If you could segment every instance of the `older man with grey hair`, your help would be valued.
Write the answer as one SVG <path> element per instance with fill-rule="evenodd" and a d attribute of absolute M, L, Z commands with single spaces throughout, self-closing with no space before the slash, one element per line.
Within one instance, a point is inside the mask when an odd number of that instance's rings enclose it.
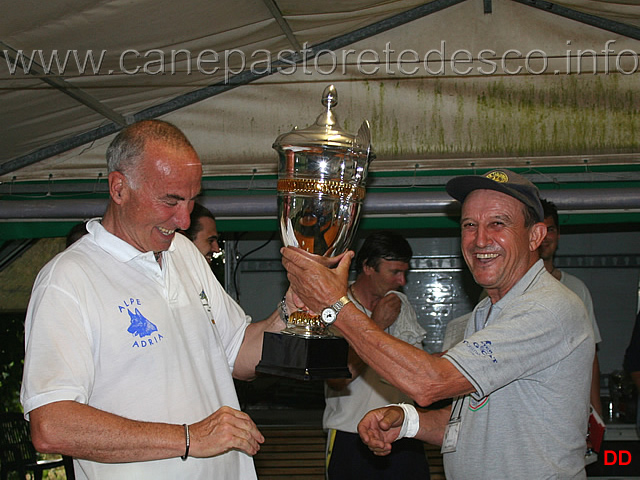
<path fill-rule="evenodd" d="M 21 397 L 25 413 L 29 417 L 34 445 L 42 453 L 60 453 L 74 457 L 76 478 L 197 479 L 256 479 L 252 457 L 265 440 L 250 417 L 240 409 L 232 378 L 247 379 L 254 377 L 265 330 L 278 331 L 285 327 L 277 310 L 265 321 L 253 323 L 237 303 L 226 294 L 197 248 L 176 230 L 189 228 L 191 208 L 201 188 L 202 167 L 197 154 L 180 129 L 166 122 L 156 120 L 133 123 L 118 134 L 107 151 L 110 201 L 104 216 L 87 222 L 87 234 L 49 262 L 40 272 L 34 286 L 26 318 L 26 352 Z"/>
<path fill-rule="evenodd" d="M 424 407 L 444 398 L 455 398 L 452 405 L 443 409 L 419 410 L 405 403 L 370 411 L 358 425 L 361 437 L 377 455 L 387 455 L 398 438 L 411 437 L 442 446 L 446 477 L 450 479 L 528 479 L 535 478 L 586 479 L 584 456 L 587 427 L 588 397 L 594 349 L 593 332 L 585 318 L 586 312 L 579 298 L 555 280 L 546 270 L 537 252 L 546 232 L 538 189 L 524 177 L 508 170 L 499 169 L 480 175 L 455 177 L 447 185 L 447 192 L 461 202 L 462 253 L 477 283 L 487 291 L 488 297 L 479 303 L 468 320 L 464 339 L 441 356 L 433 355 L 390 336 L 345 299 L 351 252 L 337 259 L 335 268 L 327 268 L 327 262 L 292 247 L 283 249 L 283 262 L 298 300 L 312 310 L 337 309 L 333 324 L 341 331 L 361 358 L 390 382 Z"/>

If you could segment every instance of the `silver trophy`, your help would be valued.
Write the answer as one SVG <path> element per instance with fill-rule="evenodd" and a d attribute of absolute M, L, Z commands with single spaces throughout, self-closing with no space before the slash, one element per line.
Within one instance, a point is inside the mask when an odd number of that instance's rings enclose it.
<path fill-rule="evenodd" d="M 338 95 L 334 86 L 330 85 L 323 91 L 322 104 L 325 108 L 313 125 L 301 130 L 296 128 L 278 137 L 272 145 L 279 155 L 277 187 L 281 238 L 285 246 L 296 246 L 317 255 L 334 256 L 346 251 L 356 231 L 365 194 L 365 185 L 369 164 L 373 157 L 369 124 L 365 119 L 356 136 L 343 131 L 333 110 L 338 105 Z M 349 376 L 346 362 L 347 342 L 329 333 L 320 317 L 304 311 L 290 313 L 287 328 L 279 336 L 277 345 L 264 346 L 262 360 L 258 370 L 266 371 L 266 365 L 280 364 L 268 372 L 303 378 Z M 338 356 L 340 365 L 320 365 L 328 355 Z M 292 355 L 274 359 L 269 349 L 287 351 Z M 288 374 L 282 372 L 290 368 L 303 373 Z M 328 353 L 334 343 L 340 352 Z"/>

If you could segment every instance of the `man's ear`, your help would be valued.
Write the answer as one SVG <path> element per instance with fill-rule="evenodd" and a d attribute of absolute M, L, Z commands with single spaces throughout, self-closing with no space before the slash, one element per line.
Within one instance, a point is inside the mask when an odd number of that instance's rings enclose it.
<path fill-rule="evenodd" d="M 362 266 L 362 272 L 366 275 L 370 275 L 375 269 L 371 266 L 369 265 L 368 260 L 364 260 Z"/>
<path fill-rule="evenodd" d="M 541 222 L 537 222 L 530 228 L 529 239 L 529 247 L 531 251 L 536 251 L 544 239 L 547 232 L 547 228 L 545 224 Z"/>
<path fill-rule="evenodd" d="M 126 192 L 128 187 L 126 178 L 123 173 L 118 171 L 114 171 L 109 174 L 108 178 L 109 188 L 109 192 L 112 199 L 116 204 L 121 204 L 126 195 Z"/>

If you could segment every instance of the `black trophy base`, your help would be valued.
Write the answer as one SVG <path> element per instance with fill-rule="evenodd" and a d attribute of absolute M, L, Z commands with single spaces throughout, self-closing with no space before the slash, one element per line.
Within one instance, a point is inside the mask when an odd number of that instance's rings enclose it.
<path fill-rule="evenodd" d="M 340 337 L 310 338 L 280 333 L 264 332 L 262 358 L 256 368 L 256 372 L 303 380 L 309 380 L 335 378 L 350 378 L 351 374 L 347 366 L 349 346 L 346 340 Z"/>

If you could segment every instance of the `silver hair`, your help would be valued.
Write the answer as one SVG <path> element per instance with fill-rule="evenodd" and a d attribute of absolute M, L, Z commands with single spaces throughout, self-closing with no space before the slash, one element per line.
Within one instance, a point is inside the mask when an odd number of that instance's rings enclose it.
<path fill-rule="evenodd" d="M 128 126 L 121 130 L 108 147 L 106 154 L 108 174 L 119 170 L 126 178 L 133 190 L 137 189 L 139 182 L 138 167 L 143 155 L 147 141 L 156 140 L 175 147 L 180 147 L 194 149 L 182 131 L 172 124 L 161 120 L 154 119 L 141 121 Z"/>

